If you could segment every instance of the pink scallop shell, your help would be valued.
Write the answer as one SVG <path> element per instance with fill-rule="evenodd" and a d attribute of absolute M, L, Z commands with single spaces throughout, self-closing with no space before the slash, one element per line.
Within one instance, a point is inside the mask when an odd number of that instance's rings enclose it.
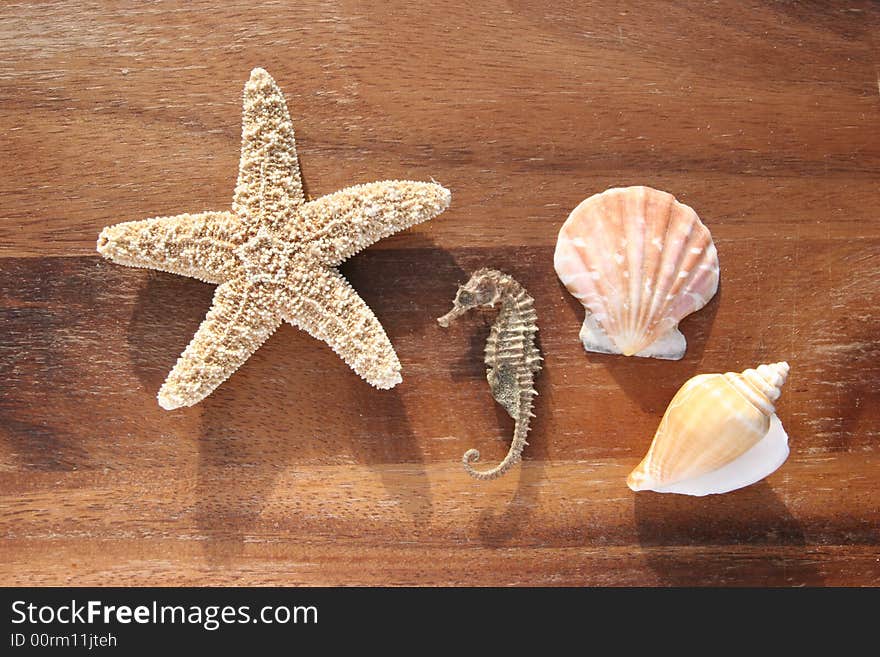
<path fill-rule="evenodd" d="M 704 306 L 717 291 L 719 276 L 717 252 L 710 233 L 692 208 L 679 202 L 669 193 L 642 186 L 610 189 L 587 199 L 574 209 L 560 230 L 554 257 L 554 266 L 559 277 L 569 291 L 587 310 L 580 336 L 586 350 L 590 351 L 678 360 L 685 354 L 686 340 L 677 327 L 681 319 Z"/>

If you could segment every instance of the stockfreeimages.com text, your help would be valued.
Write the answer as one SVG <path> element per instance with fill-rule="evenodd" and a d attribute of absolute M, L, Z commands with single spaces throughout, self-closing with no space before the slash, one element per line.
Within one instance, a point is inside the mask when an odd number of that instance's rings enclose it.
<path fill-rule="evenodd" d="M 20 600 L 12 603 L 13 624 L 29 623 L 34 624 L 94 624 L 98 623 L 109 624 L 187 624 L 200 625 L 211 632 L 226 624 L 262 623 L 267 624 L 318 624 L 318 612 L 316 606 L 265 606 L 255 611 L 248 605 L 231 606 L 211 605 L 207 606 L 191 605 L 163 605 L 155 601 L 146 605 L 110 605 L 97 600 L 91 600 L 81 603 L 71 599 L 70 604 L 54 605 L 37 605 Z"/>

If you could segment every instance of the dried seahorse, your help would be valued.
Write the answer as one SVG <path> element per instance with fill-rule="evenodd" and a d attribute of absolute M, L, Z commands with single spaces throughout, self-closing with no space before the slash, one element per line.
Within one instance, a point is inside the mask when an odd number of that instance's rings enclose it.
<path fill-rule="evenodd" d="M 507 455 L 498 465 L 488 470 L 477 470 L 471 465 L 481 457 L 478 450 L 470 449 L 463 456 L 464 467 L 471 476 L 482 480 L 493 479 L 502 475 L 520 460 L 526 441 L 532 414 L 533 397 L 537 394 L 533 385 L 535 375 L 541 368 L 542 357 L 535 341 L 535 335 L 538 329 L 534 301 L 522 285 L 508 275 L 493 269 L 480 269 L 473 274 L 467 283 L 459 288 L 451 311 L 437 320 L 441 326 L 448 327 L 450 322 L 470 309 L 481 306 L 492 307 L 500 301 L 501 308 L 485 346 L 485 362 L 487 366 L 487 377 L 494 399 L 504 407 L 515 422 L 514 435 Z"/>

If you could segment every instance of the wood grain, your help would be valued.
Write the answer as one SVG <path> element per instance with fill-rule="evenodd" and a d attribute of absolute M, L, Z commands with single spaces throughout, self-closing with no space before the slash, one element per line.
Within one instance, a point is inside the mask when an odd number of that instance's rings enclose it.
<path fill-rule="evenodd" d="M 193 3 L 19 3 L 0 8 L 0 120 L 4 174 L 0 181 L 0 584 L 115 584 L 880 585 L 880 256 L 877 7 L 867 3 L 480 3 L 402 4 L 338 3 Z M 383 321 L 403 363 L 404 384 L 389 392 L 370 389 L 322 344 L 285 326 L 213 396 L 195 408 L 167 413 L 155 404 L 156 391 L 208 308 L 213 288 L 193 280 L 115 266 L 96 257 L 94 240 L 103 225 L 160 214 L 229 207 L 237 162 L 241 85 L 254 65 L 266 66 L 288 95 L 307 190 L 313 197 L 353 183 L 385 178 L 436 179 L 453 190 L 453 207 L 436 220 L 378 244 L 343 266 L 346 274 Z M 558 228 L 576 202 L 611 185 L 639 183 L 667 189 L 695 208 L 713 232 L 721 259 L 721 292 L 707 307 L 681 324 L 690 346 L 682 362 L 586 355 L 576 339 L 583 313 L 554 277 L 551 256 Z M 753 487 L 705 499 L 630 493 L 623 480 L 642 455 L 670 397 L 694 373 L 742 368 L 781 358 L 793 366 L 778 411 L 791 437 L 792 457 L 775 475 Z M 464 450 L 478 446 L 487 461 L 503 457 L 512 427 L 485 384 L 481 353 L 491 320 L 473 317 L 444 332 L 433 320 L 448 310 L 456 286 L 479 266 L 498 267 L 516 276 L 536 299 L 546 368 L 538 379 L 537 416 L 523 466 L 496 482 L 472 482 L 458 463 Z"/>

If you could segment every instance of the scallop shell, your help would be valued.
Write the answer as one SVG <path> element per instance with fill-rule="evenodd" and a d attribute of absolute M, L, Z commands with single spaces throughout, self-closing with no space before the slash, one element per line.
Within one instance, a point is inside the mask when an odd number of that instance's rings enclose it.
<path fill-rule="evenodd" d="M 586 314 L 580 337 L 586 350 L 590 351 L 678 360 L 685 354 L 686 340 L 677 327 L 681 319 L 704 306 L 717 291 L 719 276 L 717 251 L 710 234 L 693 209 L 679 202 L 669 193 L 642 186 L 610 189 L 585 200 L 573 210 L 559 232 L 554 258 L 556 272 L 567 289 L 585 306 Z"/>
<path fill-rule="evenodd" d="M 648 490 L 700 496 L 715 493 L 723 493 L 750 485 L 769 475 L 782 465 L 789 453 L 787 436 L 775 412 L 774 403 L 778 398 L 789 371 L 788 363 L 780 362 L 735 373 L 697 375 L 686 382 L 675 395 L 664 415 L 647 455 L 628 477 L 627 484 L 633 491 Z"/>

